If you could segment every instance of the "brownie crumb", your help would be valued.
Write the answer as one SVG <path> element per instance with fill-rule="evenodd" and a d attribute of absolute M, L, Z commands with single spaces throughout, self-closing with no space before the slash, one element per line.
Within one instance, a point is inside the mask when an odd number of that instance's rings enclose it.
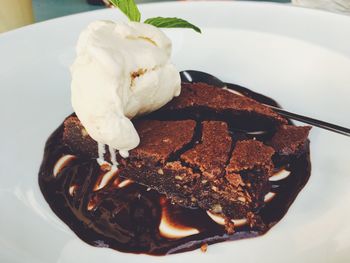
<path fill-rule="evenodd" d="M 235 231 L 235 226 L 231 219 L 229 218 L 225 218 L 225 229 L 228 235 L 229 233 L 230 235 L 234 233 Z"/>
<path fill-rule="evenodd" d="M 241 176 L 239 175 L 241 174 L 235 173 L 228 173 L 227 175 L 226 173 L 226 178 L 230 184 L 234 186 L 235 187 L 243 186 L 246 184 L 243 181 Z"/>
<path fill-rule="evenodd" d="M 200 250 L 204 253 L 207 251 L 208 245 L 209 244 L 205 243 L 201 245 Z"/>

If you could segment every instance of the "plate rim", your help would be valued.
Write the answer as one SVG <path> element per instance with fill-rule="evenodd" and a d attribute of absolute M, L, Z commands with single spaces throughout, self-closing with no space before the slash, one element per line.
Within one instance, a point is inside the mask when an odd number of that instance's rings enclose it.
<path fill-rule="evenodd" d="M 343 17 L 344 15 L 329 12 L 321 10 L 317 10 L 306 8 L 302 8 L 283 4 L 263 2 L 263 3 L 251 1 L 243 2 L 235 2 L 219 1 L 215 2 L 199 1 L 197 2 L 183 2 L 149 3 L 141 5 L 149 7 L 155 5 L 168 6 L 166 5 L 173 4 L 180 5 L 192 3 L 190 4 L 206 4 L 211 3 L 209 5 L 222 3 L 226 4 L 228 3 L 232 4 L 237 5 L 237 4 L 242 5 L 252 4 L 259 7 L 260 5 L 269 6 L 285 6 L 282 8 L 297 8 L 304 11 L 309 12 L 315 13 L 314 12 L 320 13 L 318 12 L 325 13 L 328 15 L 339 17 L 339 16 Z M 102 13 L 106 12 L 107 13 L 111 12 L 111 10 L 106 10 L 97 10 L 79 13 L 62 17 L 56 18 L 41 22 L 11 31 L 4 33 L 4 37 L 7 36 L 15 37 L 23 31 L 32 30 L 32 28 L 36 29 L 38 27 L 43 25 L 45 26 L 50 23 L 55 23 L 59 20 L 65 20 L 70 17 L 88 16 L 92 13 Z M 2 39 L 2 35 L 0 35 L 0 42 Z M 0 90 L 4 90 L 1 87 Z M 115 17 L 118 18 L 118 16 Z"/>

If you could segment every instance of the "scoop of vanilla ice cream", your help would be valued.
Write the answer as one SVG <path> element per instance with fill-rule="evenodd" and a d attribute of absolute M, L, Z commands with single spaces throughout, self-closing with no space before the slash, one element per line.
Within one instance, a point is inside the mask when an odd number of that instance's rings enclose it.
<path fill-rule="evenodd" d="M 175 96 L 179 96 L 181 88 L 179 73 L 170 61 L 171 49 L 171 41 L 162 31 L 151 25 L 134 22 L 127 22 L 97 21 L 92 23 L 81 33 L 77 45 L 77 57 L 71 68 L 72 80 L 71 86 L 72 100 L 72 105 L 78 117 L 91 137 L 99 143 L 106 144 L 113 148 L 122 151 L 127 151 L 136 147 L 140 140 L 137 132 L 130 119 L 136 116 L 157 110 L 168 102 Z"/>

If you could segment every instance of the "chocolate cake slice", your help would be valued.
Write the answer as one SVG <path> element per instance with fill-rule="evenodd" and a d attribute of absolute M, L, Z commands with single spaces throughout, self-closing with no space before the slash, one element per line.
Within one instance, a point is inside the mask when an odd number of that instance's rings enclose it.
<path fill-rule="evenodd" d="M 172 202 L 182 206 L 191 207 L 199 207 L 203 209 L 230 219 L 249 218 L 264 205 L 264 196 L 270 191 L 269 178 L 272 174 L 274 167 L 273 156 L 281 154 L 292 155 L 296 153 L 306 141 L 309 128 L 302 128 L 286 125 L 287 121 L 282 117 L 267 107 L 250 98 L 238 95 L 225 90 L 203 84 L 183 84 L 182 92 L 180 96 L 155 113 L 133 121 L 141 139 L 138 147 L 130 151 L 129 159 L 118 156 L 119 168 L 119 176 L 135 181 L 166 195 Z M 70 147 L 73 153 L 92 158 L 97 158 L 97 143 L 91 139 L 76 116 L 70 116 L 64 123 L 64 130 L 63 139 L 66 145 Z M 265 127 L 273 130 L 273 136 L 267 141 L 259 141 L 259 137 L 244 133 L 241 129 L 260 130 Z M 288 146 L 284 145 L 281 141 L 289 141 Z M 109 160 L 108 150 L 104 159 Z"/>

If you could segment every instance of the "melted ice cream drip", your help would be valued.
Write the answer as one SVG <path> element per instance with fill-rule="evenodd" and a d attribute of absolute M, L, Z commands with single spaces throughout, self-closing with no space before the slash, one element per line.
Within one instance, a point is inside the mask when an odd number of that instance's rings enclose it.
<path fill-rule="evenodd" d="M 110 158 L 111 160 L 112 166 L 112 170 L 113 168 L 117 169 L 118 168 L 118 164 L 116 156 L 116 152 L 113 148 L 109 147 Z"/>
<path fill-rule="evenodd" d="M 96 183 L 94 187 L 93 191 L 97 191 L 103 188 L 115 177 L 117 170 L 115 169 L 111 169 L 110 171 L 106 172 L 106 173 L 101 175 L 99 179 Z"/>
<path fill-rule="evenodd" d="M 68 154 L 61 157 L 56 163 L 53 169 L 53 174 L 55 178 L 61 170 L 66 166 L 74 159 L 77 158 L 73 155 Z"/>
<path fill-rule="evenodd" d="M 99 143 L 98 141 L 98 157 L 97 161 L 100 166 L 107 163 L 104 158 L 105 152 L 106 152 L 105 147 L 106 147 L 105 144 Z"/>
<path fill-rule="evenodd" d="M 111 164 L 111 169 L 114 170 L 118 169 L 118 163 L 116 155 L 116 150 L 111 147 L 108 147 L 110 155 L 110 163 L 107 161 L 106 161 L 104 156 L 106 152 L 106 149 L 107 145 L 97 142 L 98 146 L 98 156 L 97 161 L 100 166 L 108 164 Z M 129 156 L 129 152 L 125 150 L 121 150 L 120 149 L 119 154 L 122 158 L 128 158 Z"/>
<path fill-rule="evenodd" d="M 216 223 L 223 226 L 227 223 L 225 223 L 225 218 L 223 216 L 216 214 L 213 213 L 209 211 L 206 211 L 206 212 L 211 219 Z M 246 218 L 243 218 L 239 219 L 233 219 L 231 220 L 234 225 L 237 226 L 241 226 L 246 224 L 247 223 L 247 219 Z"/>
<path fill-rule="evenodd" d="M 178 223 L 177 224 L 175 220 L 172 220 L 171 216 L 168 211 L 167 208 L 166 204 L 166 200 L 165 198 L 161 198 L 160 200 L 160 204 L 162 208 L 160 224 L 159 225 L 159 231 L 161 235 L 162 236 L 166 238 L 173 239 L 177 239 L 182 238 L 200 233 L 201 232 L 197 229 L 192 227 L 185 226 Z"/>
<path fill-rule="evenodd" d="M 124 158 L 128 158 L 129 156 L 129 151 L 124 150 L 120 150 L 119 152 L 120 156 Z"/>

